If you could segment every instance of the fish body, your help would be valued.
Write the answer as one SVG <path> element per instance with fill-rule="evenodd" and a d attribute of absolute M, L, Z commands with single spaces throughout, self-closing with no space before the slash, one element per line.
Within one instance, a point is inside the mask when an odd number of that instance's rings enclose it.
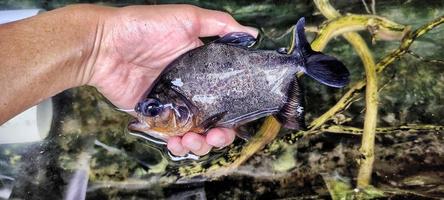
<path fill-rule="evenodd" d="M 199 111 L 199 116 L 203 119 L 207 119 L 217 114 L 226 112 L 222 118 L 218 121 L 218 125 L 231 126 L 278 112 L 286 101 L 289 84 L 294 78 L 295 74 L 301 70 L 294 66 L 300 61 L 295 59 L 289 55 L 281 54 L 275 51 L 252 51 L 245 48 L 241 48 L 230 45 L 217 43 L 213 43 L 196 49 L 187 53 L 181 58 L 174 62 L 172 69 L 163 75 L 157 84 L 153 89 L 151 96 L 155 96 L 165 90 L 172 88 L 182 94 L 186 99 L 190 100 Z"/>
<path fill-rule="evenodd" d="M 212 127 L 227 127 L 232 128 L 265 116 L 274 115 L 283 123 L 285 127 L 298 130 L 304 127 L 304 103 L 302 88 L 296 74 L 302 72 L 327 85 L 335 87 L 343 87 L 348 81 L 348 71 L 342 63 L 333 57 L 325 55 L 319 52 L 312 51 L 305 37 L 304 30 L 304 21 L 302 18 L 295 27 L 292 53 L 287 53 L 287 49 L 271 50 L 256 50 L 248 48 L 256 39 L 245 33 L 231 33 L 213 42 L 190 51 L 184 54 L 172 62 L 162 73 L 145 95 L 136 106 L 135 110 L 138 114 L 139 118 L 128 126 L 130 130 L 144 133 L 162 139 L 166 139 L 171 136 L 178 136 L 190 131 L 202 133 Z"/>

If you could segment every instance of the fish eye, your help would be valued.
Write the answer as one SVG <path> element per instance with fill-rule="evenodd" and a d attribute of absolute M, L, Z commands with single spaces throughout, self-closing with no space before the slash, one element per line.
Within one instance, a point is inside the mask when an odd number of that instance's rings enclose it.
<path fill-rule="evenodd" d="M 148 106 L 145 113 L 148 113 L 148 117 L 149 116 L 153 117 L 159 115 L 159 114 L 162 110 L 161 106 L 160 108 L 159 105 L 155 104 L 152 104 L 148 105 Z"/>
<path fill-rule="evenodd" d="M 138 106 L 139 107 L 138 109 L 142 114 L 142 115 L 150 117 L 154 117 L 158 115 L 162 112 L 163 108 L 161 104 L 158 100 L 154 99 L 147 99 Z"/>

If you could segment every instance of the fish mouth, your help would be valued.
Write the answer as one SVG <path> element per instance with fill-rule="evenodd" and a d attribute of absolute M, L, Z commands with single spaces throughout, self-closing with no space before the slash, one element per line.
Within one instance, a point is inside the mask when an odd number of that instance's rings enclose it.
<path fill-rule="evenodd" d="M 136 136 L 149 141 L 152 142 L 159 144 L 166 144 L 168 137 L 162 134 L 156 133 L 152 131 L 150 126 L 147 123 L 136 118 L 132 118 L 129 122 L 127 127 L 129 134 Z"/>
<path fill-rule="evenodd" d="M 127 127 L 130 132 L 144 132 L 148 130 L 149 130 L 150 127 L 145 123 L 136 118 L 134 118 L 130 120 Z"/>
<path fill-rule="evenodd" d="M 174 136 L 180 136 L 187 132 L 191 127 L 193 122 L 192 117 L 193 115 L 188 107 L 182 105 L 166 104 L 165 108 L 157 116 L 153 117 L 145 116 L 141 113 L 137 113 L 136 117 L 131 119 L 128 123 L 127 129 L 130 134 L 138 136 L 148 136 L 166 141 L 169 137 Z"/>

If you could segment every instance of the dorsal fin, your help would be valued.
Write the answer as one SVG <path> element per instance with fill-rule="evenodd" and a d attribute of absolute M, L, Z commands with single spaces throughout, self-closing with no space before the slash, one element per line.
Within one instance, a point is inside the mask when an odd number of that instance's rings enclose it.
<path fill-rule="evenodd" d="M 313 52 L 309 43 L 306 38 L 304 25 L 305 27 L 305 18 L 303 17 L 298 20 L 298 21 L 294 27 L 292 37 L 291 44 L 288 52 L 291 54 L 295 50 L 299 50 L 300 53 L 302 53 L 302 56 L 306 56 Z"/>

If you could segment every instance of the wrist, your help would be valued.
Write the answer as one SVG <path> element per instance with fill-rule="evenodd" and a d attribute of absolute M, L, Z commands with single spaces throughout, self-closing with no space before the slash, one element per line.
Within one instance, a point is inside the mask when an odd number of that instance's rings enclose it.
<path fill-rule="evenodd" d="M 104 31 L 104 25 L 106 18 L 108 18 L 113 9 L 114 8 L 93 5 L 82 4 L 70 6 L 60 9 L 61 15 L 73 24 L 66 25 L 66 30 L 71 33 L 73 29 L 76 30 L 72 36 L 72 44 L 70 45 L 71 51 L 69 58 L 64 61 L 66 69 L 71 76 L 70 79 L 70 87 L 75 87 L 85 85 L 90 83 L 95 70 L 97 67 L 100 54 L 103 54 L 101 47 L 102 39 Z"/>

